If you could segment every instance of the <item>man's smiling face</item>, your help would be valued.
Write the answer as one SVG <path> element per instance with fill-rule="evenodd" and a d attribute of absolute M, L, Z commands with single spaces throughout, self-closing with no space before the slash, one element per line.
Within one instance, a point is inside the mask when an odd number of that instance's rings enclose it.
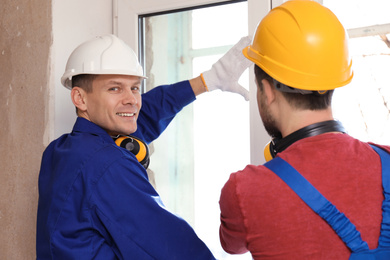
<path fill-rule="evenodd" d="M 92 92 L 84 93 L 85 109 L 81 110 L 79 116 L 83 117 L 105 129 L 111 136 L 119 135 L 128 135 L 134 133 L 137 129 L 137 120 L 142 104 L 140 89 L 141 83 L 141 78 L 136 76 L 118 75 L 99 75 L 94 80 L 92 84 Z"/>

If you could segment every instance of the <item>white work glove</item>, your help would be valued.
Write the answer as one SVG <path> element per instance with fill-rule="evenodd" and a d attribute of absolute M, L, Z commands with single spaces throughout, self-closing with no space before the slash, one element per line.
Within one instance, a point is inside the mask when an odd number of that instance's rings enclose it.
<path fill-rule="evenodd" d="M 211 69 L 202 73 L 201 76 L 204 83 L 208 91 L 212 91 L 218 89 L 223 91 L 227 91 L 240 94 L 247 100 L 249 100 L 249 91 L 247 90 L 238 83 L 238 81 L 242 74 L 252 63 L 252 62 L 243 55 L 242 50 L 251 43 L 251 37 L 247 36 L 240 39 L 240 41 L 233 46 L 229 51 L 214 64 L 213 64 Z"/>

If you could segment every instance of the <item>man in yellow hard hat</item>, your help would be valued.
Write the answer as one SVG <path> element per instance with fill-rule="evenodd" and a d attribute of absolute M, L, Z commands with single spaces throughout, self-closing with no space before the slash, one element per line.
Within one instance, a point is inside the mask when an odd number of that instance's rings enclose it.
<path fill-rule="evenodd" d="M 386 146 L 371 146 L 346 134 L 340 122 L 333 120 L 331 102 L 334 89 L 348 84 L 353 78 L 352 65 L 348 48 L 348 35 L 336 16 L 328 9 L 314 1 L 306 0 L 291 0 L 275 8 L 259 23 L 251 44 L 242 50 L 244 55 L 255 64 L 258 109 L 265 128 L 273 140 L 264 152 L 268 163 L 261 165 L 249 165 L 243 170 L 232 174 L 222 190 L 220 201 L 221 216 L 220 237 L 221 243 L 226 252 L 233 254 L 241 254 L 249 251 L 255 259 L 349 259 L 390 259 L 389 247 L 390 243 L 390 201 L 383 202 L 384 211 L 382 212 L 383 191 L 390 192 L 390 174 L 388 154 L 390 148 Z M 382 235 L 379 240 L 383 213 Z M 376 254 L 377 258 L 371 258 L 370 254 Z M 382 169 L 384 189 L 382 187 Z"/>
<path fill-rule="evenodd" d="M 51 142 L 44 152 L 39 177 L 39 200 L 37 222 L 37 259 L 167 259 L 206 260 L 215 258 L 207 247 L 198 237 L 186 221 L 169 211 L 163 204 L 157 192 L 149 182 L 146 171 L 133 153 L 115 143 L 114 139 L 119 135 L 126 136 L 130 134 L 148 144 L 160 135 L 179 111 L 188 104 L 194 101 L 199 94 L 217 89 L 241 94 L 247 98 L 248 92 L 237 83 L 242 72 L 251 64 L 242 54 L 241 49 L 251 41 L 248 37 L 244 37 L 211 68 L 200 76 L 189 80 L 170 85 L 161 86 L 141 95 L 140 88 L 141 81 L 144 77 L 143 71 L 133 50 L 115 35 L 104 35 L 83 43 L 74 50 L 70 56 L 61 82 L 70 92 L 71 99 L 77 110 L 77 118 L 72 131 Z"/>

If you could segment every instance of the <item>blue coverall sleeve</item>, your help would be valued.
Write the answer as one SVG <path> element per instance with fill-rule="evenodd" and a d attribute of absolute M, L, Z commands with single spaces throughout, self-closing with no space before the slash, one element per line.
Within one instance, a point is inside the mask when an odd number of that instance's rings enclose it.
<path fill-rule="evenodd" d="M 118 160 L 108 168 L 97 183 L 93 198 L 94 211 L 92 215 L 94 224 L 101 234 L 109 234 L 105 240 L 116 246 L 114 250 L 125 259 L 187 259 L 215 259 L 204 243 L 199 239 L 191 227 L 182 219 L 167 210 L 161 201 L 157 193 L 147 180 L 146 171 L 132 158 L 125 157 Z"/>
<path fill-rule="evenodd" d="M 188 80 L 170 85 L 165 85 L 157 87 L 149 91 L 142 95 L 142 107 L 137 122 L 138 128 L 134 135 L 149 143 L 156 139 L 166 128 L 173 119 L 177 113 L 181 111 L 185 106 L 193 102 L 196 98 Z"/>

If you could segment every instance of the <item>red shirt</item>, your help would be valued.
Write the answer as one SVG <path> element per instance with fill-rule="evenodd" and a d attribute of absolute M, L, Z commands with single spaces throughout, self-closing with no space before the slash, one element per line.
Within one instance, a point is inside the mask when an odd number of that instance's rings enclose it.
<path fill-rule="evenodd" d="M 349 259 L 350 251 L 329 225 L 310 208 L 275 174 L 263 166 L 248 165 L 244 170 L 232 174 L 222 190 L 220 201 L 221 217 L 220 238 L 222 246 L 228 253 L 238 254 L 250 251 L 254 259 Z M 314 187 L 343 213 L 347 216 L 361 234 L 362 239 L 368 243 L 370 249 L 377 248 L 382 214 L 383 188 L 382 190 L 380 157 L 369 145 L 344 134 L 328 133 L 299 140 L 277 155 L 289 163 L 309 181 Z M 389 152 L 390 147 L 382 147 Z"/>

